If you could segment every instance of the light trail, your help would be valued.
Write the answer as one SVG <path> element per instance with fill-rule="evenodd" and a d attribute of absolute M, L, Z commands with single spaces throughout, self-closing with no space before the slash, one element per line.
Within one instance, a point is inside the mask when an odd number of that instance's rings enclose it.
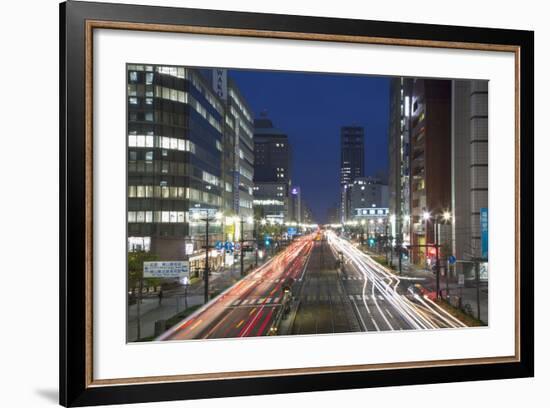
<path fill-rule="evenodd" d="M 369 280 L 371 284 L 371 296 L 376 308 L 389 330 L 395 330 L 388 317 L 395 321 L 397 317 L 382 310 L 377 299 L 379 295 L 390 304 L 401 319 L 413 329 L 432 329 L 450 327 L 466 327 L 464 324 L 428 298 L 414 297 L 418 304 L 398 292 L 398 289 L 401 279 L 379 264 L 370 257 L 348 241 L 335 235 L 331 230 L 326 233 L 329 245 L 335 254 L 342 253 L 345 257 L 345 262 L 350 262 L 365 280 L 362 291 L 363 303 L 368 314 L 372 316 L 371 312 L 367 304 L 367 288 Z"/>

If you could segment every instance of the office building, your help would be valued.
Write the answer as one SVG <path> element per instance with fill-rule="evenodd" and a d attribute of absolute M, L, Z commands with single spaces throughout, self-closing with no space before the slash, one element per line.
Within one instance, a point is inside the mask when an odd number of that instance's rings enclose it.
<path fill-rule="evenodd" d="M 291 179 L 291 149 L 287 134 L 274 127 L 271 120 L 264 116 L 254 121 L 254 208 L 257 216 L 279 224 L 288 219 L 289 207 L 289 198 Z"/>
<path fill-rule="evenodd" d="M 454 80 L 452 84 L 453 99 L 452 164 L 452 209 L 453 217 L 452 250 L 457 259 L 461 261 L 468 261 L 483 258 L 481 240 L 481 219 L 482 209 L 488 209 L 488 85 L 487 81 Z M 465 262 L 459 262 L 450 272 L 457 275 L 463 274 L 466 279 L 474 279 L 473 263 Z M 487 279 L 487 265 L 484 261 L 480 270 L 480 279 Z"/>
<path fill-rule="evenodd" d="M 190 260 L 192 270 L 199 267 L 205 256 L 205 222 L 194 218 L 195 213 L 205 217 L 205 213 L 222 212 L 227 215 L 252 215 L 252 191 L 253 169 L 251 113 L 234 83 L 226 82 L 225 98 L 215 91 L 209 78 L 200 70 L 182 67 L 147 65 L 128 65 L 128 249 L 151 251 L 161 260 Z M 209 227 L 209 244 L 227 239 L 222 222 L 212 221 Z M 211 257 L 211 266 L 216 266 L 220 259 Z"/>
<path fill-rule="evenodd" d="M 360 126 L 345 126 L 341 128 L 340 139 L 340 207 L 339 213 L 341 222 L 344 222 L 351 217 L 350 200 L 350 195 L 349 188 L 357 177 L 364 177 L 364 128 Z"/>

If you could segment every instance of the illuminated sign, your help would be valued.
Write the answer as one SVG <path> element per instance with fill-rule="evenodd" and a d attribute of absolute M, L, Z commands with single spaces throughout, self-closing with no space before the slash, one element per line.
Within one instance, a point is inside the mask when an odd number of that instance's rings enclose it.
<path fill-rule="evenodd" d="M 144 262 L 143 275 L 144 278 L 182 278 L 185 276 L 189 276 L 189 261 L 157 261 L 155 262 Z"/>

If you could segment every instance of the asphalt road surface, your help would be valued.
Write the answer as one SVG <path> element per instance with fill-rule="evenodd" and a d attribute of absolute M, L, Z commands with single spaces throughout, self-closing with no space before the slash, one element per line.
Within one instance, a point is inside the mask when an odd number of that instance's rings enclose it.
<path fill-rule="evenodd" d="M 305 334 L 338 333 L 360 331 L 359 323 L 355 315 L 350 301 L 342 283 L 336 264 L 337 260 L 325 239 L 314 241 L 314 247 L 305 271 L 303 280 L 296 282 L 293 292 L 297 306 L 296 314 L 290 334 Z"/>
<path fill-rule="evenodd" d="M 275 319 L 282 308 L 282 302 L 284 295 L 284 287 L 290 282 L 297 280 L 302 273 L 313 245 L 313 239 L 310 235 L 296 240 L 287 248 L 270 261 L 251 273 L 190 316 L 159 337 L 158 340 L 175 340 L 221 338 L 260 336 L 269 335 Z"/>

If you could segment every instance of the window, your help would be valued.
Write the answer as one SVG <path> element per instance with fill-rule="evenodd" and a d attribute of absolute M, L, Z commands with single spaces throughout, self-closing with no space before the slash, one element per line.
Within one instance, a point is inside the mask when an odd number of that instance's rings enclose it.
<path fill-rule="evenodd" d="M 147 151 L 145 154 L 145 160 L 148 161 L 152 161 L 153 159 L 153 151 Z"/>
<path fill-rule="evenodd" d="M 151 72 L 147 72 L 145 76 L 145 83 L 148 84 L 152 84 L 153 82 L 153 73 Z"/>
<path fill-rule="evenodd" d="M 153 98 L 149 97 L 148 96 L 145 100 L 145 104 L 150 105 L 154 104 L 153 103 Z"/>
<path fill-rule="evenodd" d="M 151 123 L 154 119 L 153 118 L 153 113 L 151 112 L 146 112 L 145 115 L 145 121 L 151 121 Z"/>
<path fill-rule="evenodd" d="M 129 74 L 130 81 L 135 82 L 137 82 L 138 78 L 137 72 L 133 71 L 132 70 Z"/>

